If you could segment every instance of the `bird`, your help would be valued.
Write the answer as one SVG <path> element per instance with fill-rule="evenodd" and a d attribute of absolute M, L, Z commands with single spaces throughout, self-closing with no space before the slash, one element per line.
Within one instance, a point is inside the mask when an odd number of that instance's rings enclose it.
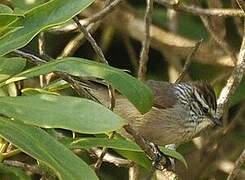
<path fill-rule="evenodd" d="M 222 122 L 215 117 L 217 106 L 216 96 L 213 87 L 208 82 L 204 81 L 172 83 L 161 81 L 149 80 L 145 82 L 153 92 L 154 96 L 152 108 L 145 114 L 141 114 L 133 104 L 126 98 L 118 94 L 116 96 L 116 102 L 114 112 L 123 118 L 127 120 L 128 124 L 138 133 L 143 137 L 153 143 L 161 146 L 171 144 L 180 144 L 191 140 L 209 127 L 214 126 L 222 126 Z M 104 89 L 102 92 L 100 87 L 91 93 L 103 104 L 108 106 L 110 101 L 109 97 Z M 121 131 L 122 134 L 128 136 L 125 132 Z"/>

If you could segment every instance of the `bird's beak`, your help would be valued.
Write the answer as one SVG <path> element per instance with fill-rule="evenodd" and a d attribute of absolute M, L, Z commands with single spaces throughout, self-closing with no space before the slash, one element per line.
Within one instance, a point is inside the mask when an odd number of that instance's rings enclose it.
<path fill-rule="evenodd" d="M 215 117 L 213 117 L 211 118 L 212 122 L 216 125 L 214 126 L 223 127 L 223 122 L 219 119 Z"/>

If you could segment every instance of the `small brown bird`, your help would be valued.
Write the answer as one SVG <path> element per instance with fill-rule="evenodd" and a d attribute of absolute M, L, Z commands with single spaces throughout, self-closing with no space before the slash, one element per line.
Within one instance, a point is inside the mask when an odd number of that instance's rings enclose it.
<path fill-rule="evenodd" d="M 146 139 L 158 145 L 176 144 L 186 142 L 199 135 L 200 132 L 213 125 L 222 125 L 221 121 L 215 118 L 216 108 L 217 106 L 216 97 L 212 86 L 205 82 L 182 83 L 174 84 L 166 82 L 149 80 L 146 83 L 152 90 L 154 94 L 154 103 L 152 109 L 147 113 L 142 115 L 125 97 L 118 95 L 116 97 L 116 104 L 114 111 L 125 119 L 127 119 L 130 125 Z M 109 97 L 97 92 L 95 96 L 101 102 L 108 105 Z"/>

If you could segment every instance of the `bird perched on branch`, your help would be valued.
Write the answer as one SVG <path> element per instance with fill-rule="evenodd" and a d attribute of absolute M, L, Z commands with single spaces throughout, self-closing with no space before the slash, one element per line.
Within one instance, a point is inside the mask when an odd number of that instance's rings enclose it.
<path fill-rule="evenodd" d="M 208 127 L 214 125 L 222 125 L 221 121 L 215 117 L 216 109 L 217 105 L 215 93 L 213 87 L 206 82 L 202 81 L 201 82 L 181 83 L 174 84 L 166 82 L 149 80 L 146 83 L 152 90 L 154 94 L 154 103 L 152 109 L 147 113 L 142 115 L 126 98 L 120 95 L 116 95 L 116 105 L 113 111 L 118 114 L 125 119 L 126 119 L 133 129 L 146 139 L 158 145 L 176 144 L 188 141 L 197 136 Z M 101 91 L 101 87 L 98 91 L 93 91 L 92 93 L 99 101 L 108 106 L 110 101 L 106 91 Z"/>

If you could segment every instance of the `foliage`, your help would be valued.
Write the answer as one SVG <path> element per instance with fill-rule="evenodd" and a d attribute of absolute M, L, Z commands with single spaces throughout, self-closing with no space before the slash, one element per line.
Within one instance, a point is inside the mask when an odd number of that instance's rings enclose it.
<path fill-rule="evenodd" d="M 72 23 L 72 18 L 78 15 L 85 15 L 95 0 L 63 0 L 37 1 L 30 5 L 14 0 L 8 6 L 0 3 L 0 138 L 0 177 L 12 179 L 33 179 L 35 175 L 27 175 L 27 170 L 22 167 L 7 166 L 4 160 L 19 160 L 31 166 L 36 165 L 42 173 L 37 176 L 55 176 L 60 179 L 112 179 L 119 176 L 112 173 L 105 173 L 111 168 L 103 164 L 101 172 L 96 174 L 92 166 L 98 159 L 91 157 L 91 151 L 97 148 L 110 148 L 109 152 L 118 157 L 132 161 L 141 166 L 147 173 L 151 168 L 151 162 L 136 143 L 119 135 L 115 132 L 121 133 L 123 126 L 127 124 L 126 120 L 104 106 L 95 98 L 86 99 L 86 90 L 91 88 L 88 83 L 100 83 L 113 88 L 131 102 L 141 114 L 147 113 L 151 108 L 153 103 L 153 93 L 144 83 L 130 75 L 137 72 L 128 72 L 123 69 L 137 69 L 138 63 L 134 54 L 139 44 L 127 37 L 129 33 L 123 33 L 111 24 L 104 28 L 100 28 L 97 35 L 101 35 L 101 46 L 103 50 L 110 58 L 109 65 L 96 62 L 97 58 L 80 38 L 81 34 L 74 31 L 60 35 L 52 33 L 54 27 L 62 28 Z M 41 61 L 34 64 L 26 57 L 19 57 L 15 50 L 20 49 L 33 55 L 37 52 L 37 40 L 42 38 L 40 33 L 44 33 L 45 51 L 49 52 L 52 57 L 58 56 L 58 51 L 63 50 L 68 40 L 79 39 L 79 44 L 76 48 L 83 45 L 72 57 L 51 58 L 40 53 Z M 188 15 L 181 15 L 179 25 L 179 34 L 191 38 L 201 38 L 208 39 L 208 35 L 198 19 Z M 161 147 L 163 153 L 178 160 L 176 168 L 186 172 L 187 167 L 191 168 L 195 165 L 187 155 L 192 151 L 200 155 L 193 143 L 183 145 L 176 151 Z M 210 81 L 229 68 L 218 65 L 204 65 L 200 63 L 193 63 L 188 74 L 195 79 L 206 79 Z M 168 68 L 169 67 L 160 54 L 152 49 L 149 58 L 155 60 L 149 62 L 148 77 L 167 80 L 168 73 L 160 67 Z M 227 119 L 231 118 L 244 104 L 244 80 L 238 88 L 237 92 L 232 96 Z M 153 15 L 153 22 L 166 29 L 169 23 L 167 13 L 163 13 L 161 8 L 157 7 Z M 241 139 L 244 135 L 243 126 L 237 127 L 233 126 L 238 129 L 233 138 L 237 140 L 236 146 L 238 150 Z M 131 7 L 137 12 L 142 12 L 141 2 Z M 214 86 L 218 94 L 225 81 L 221 81 Z M 80 98 L 81 92 L 77 91 L 76 86 L 84 90 L 84 96 Z M 68 76 L 72 81 L 62 78 Z M 194 173 L 193 178 L 200 177 Z M 157 75 L 161 72 L 161 78 Z M 114 134 L 112 140 L 110 134 Z M 154 43 L 153 47 L 159 45 Z"/>

